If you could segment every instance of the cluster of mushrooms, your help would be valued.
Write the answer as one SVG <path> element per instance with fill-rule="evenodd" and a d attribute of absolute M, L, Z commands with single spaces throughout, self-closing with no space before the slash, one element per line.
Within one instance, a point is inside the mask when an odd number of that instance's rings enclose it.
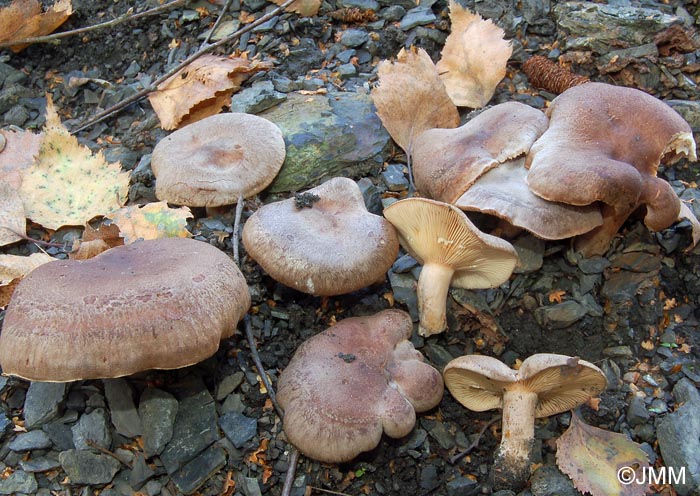
<path fill-rule="evenodd" d="M 545 113 L 518 103 L 505 103 L 486 110 L 460 128 L 428 130 L 413 145 L 413 167 L 417 188 L 430 198 L 407 198 L 386 207 L 383 217 L 368 212 L 356 182 L 337 177 L 301 194 L 260 207 L 245 223 L 241 238 L 247 252 L 275 281 L 317 297 L 345 294 L 384 280 L 399 251 L 399 245 L 423 265 L 417 287 L 421 334 L 427 336 L 445 331 L 448 288 L 493 288 L 508 280 L 517 262 L 516 250 L 505 240 L 479 231 L 462 210 L 484 210 L 548 240 L 579 236 L 589 251 L 601 251 L 629 214 L 644 206 L 646 224 L 653 229 L 665 228 L 678 218 L 680 203 L 668 184 L 655 177 L 658 164 L 685 156 L 695 160 L 695 145 L 689 125 L 661 101 L 635 90 L 587 82 L 560 95 Z M 597 395 L 607 386 L 603 372 L 587 361 L 555 354 L 529 356 L 516 371 L 491 357 L 471 355 L 452 360 L 440 375 L 409 342 L 414 323 L 406 312 L 392 308 L 370 316 L 347 318 L 303 343 L 279 378 L 277 399 L 285 410 L 284 427 L 287 438 L 305 455 L 324 462 L 341 463 L 377 446 L 383 433 L 400 439 L 413 429 L 417 413 L 432 409 L 442 400 L 444 384 L 461 404 L 474 411 L 502 408 L 502 439 L 491 476 L 496 487 L 520 488 L 529 476 L 535 419 L 569 410 Z M 91 259 L 52 262 L 36 269 L 19 284 L 7 309 L 0 341 L 0 360 L 4 373 L 36 381 L 69 381 L 123 376 L 150 369 L 173 369 L 193 364 L 212 355 L 249 309 L 251 301 L 246 282 L 237 265 L 224 253 L 204 242 L 175 238 L 140 242 L 111 249 Z M 180 205 L 214 208 L 240 203 L 269 186 L 285 160 L 283 133 L 273 124 L 258 116 L 230 113 L 207 118 L 178 130 L 157 144 L 152 156 L 157 198 Z"/>

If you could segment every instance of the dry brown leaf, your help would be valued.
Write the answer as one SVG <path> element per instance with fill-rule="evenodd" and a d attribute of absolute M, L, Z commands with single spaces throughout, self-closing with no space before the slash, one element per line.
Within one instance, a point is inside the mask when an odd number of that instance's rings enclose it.
<path fill-rule="evenodd" d="M 299 14 L 299 15 L 308 17 L 316 15 L 321 5 L 321 0 L 296 0 L 289 6 L 285 8 L 286 11 L 293 12 Z M 279 5 L 285 4 L 286 0 L 271 0 L 274 4 Z"/>
<path fill-rule="evenodd" d="M 619 480 L 643 480 L 642 470 L 649 466 L 647 456 L 638 444 L 628 439 L 625 435 L 611 432 L 586 424 L 577 414 L 573 412 L 569 428 L 556 442 L 557 448 L 556 461 L 561 471 L 569 476 L 578 490 L 583 493 L 587 492 L 594 496 L 643 496 L 648 485 L 635 483 L 623 484 Z"/>
<path fill-rule="evenodd" d="M 169 208 L 166 201 L 147 204 L 143 206 L 133 206 L 125 207 L 107 216 L 119 229 L 126 245 L 141 239 L 154 239 L 168 237 L 188 237 L 192 235 L 186 230 L 187 219 L 192 217 L 189 207 Z"/>
<path fill-rule="evenodd" d="M 0 181 L 8 184 L 14 188 L 19 190 L 21 183 L 21 171 L 31 165 L 34 161 L 39 152 L 39 149 L 42 138 L 42 134 L 37 134 L 27 131 L 0 130 L 0 134 L 4 140 L 5 146 L 0 152 Z"/>
<path fill-rule="evenodd" d="M 19 193 L 7 183 L 0 183 L 0 247 L 23 239 L 17 233 L 24 235 L 26 234 L 26 218 L 24 208 Z"/>
<path fill-rule="evenodd" d="M 83 233 L 82 238 L 74 243 L 73 249 L 69 255 L 69 259 L 85 260 L 93 257 L 106 250 L 116 246 L 124 245 L 124 238 L 120 236 L 120 232 L 119 227 L 115 224 L 102 224 L 96 229 L 87 224 Z"/>
<path fill-rule="evenodd" d="M 683 201 L 680 202 L 681 205 L 679 215 L 679 220 L 687 219 L 691 224 L 691 230 L 692 244 L 685 251 L 690 251 L 697 245 L 700 240 L 700 222 L 694 214 L 691 208 Z"/>
<path fill-rule="evenodd" d="M 451 0 L 450 4 L 451 32 L 446 40 L 437 69 L 453 102 L 458 106 L 474 108 L 480 108 L 486 105 L 493 95 L 497 85 L 505 77 L 507 61 L 512 53 L 511 43 L 503 39 L 504 31 L 490 20 L 485 20 L 477 13 L 472 12 Z"/>
<path fill-rule="evenodd" d="M 428 129 L 439 128 L 455 128 L 459 123 L 459 115 L 457 109 L 450 99 L 434 64 L 425 50 L 412 48 L 408 50 L 402 49 L 399 53 L 395 62 L 387 61 L 381 62 L 378 68 L 379 85 L 373 89 L 371 95 L 379 117 L 393 139 L 407 154 L 411 156 L 412 143 L 417 136 Z"/>
<path fill-rule="evenodd" d="M 42 13 L 40 3 L 36 0 L 14 0 L 10 5 L 0 10 L 0 42 L 5 42 L 25 39 L 26 38 L 46 35 L 51 33 L 67 20 L 72 13 L 72 7 L 71 0 L 57 0 L 51 8 Z M 12 51 L 17 53 L 26 48 L 28 44 L 11 46 Z"/>
<path fill-rule="evenodd" d="M 213 55 L 204 55 L 163 82 L 156 91 L 149 94 L 149 100 L 160 120 L 162 129 L 171 130 L 216 114 L 228 103 L 231 95 L 240 88 L 241 84 L 254 73 L 268 69 L 272 66 L 266 62 L 239 57 L 230 58 Z"/>
<path fill-rule="evenodd" d="M 17 283 L 35 268 L 46 263 L 57 260 L 42 252 L 38 252 L 28 256 L 8 255 L 6 254 L 0 255 L 0 307 L 6 306 Z"/>
<path fill-rule="evenodd" d="M 39 153 L 34 164 L 23 171 L 22 183 L 20 193 L 27 217 L 49 229 L 56 229 L 65 225 L 83 225 L 94 217 L 106 214 L 120 208 L 128 194 L 129 174 L 122 171 L 119 163 L 107 164 L 101 152 L 95 155 L 87 148 L 79 144 L 76 138 L 63 126 L 50 98 L 47 98 L 47 107 L 46 123 Z"/>

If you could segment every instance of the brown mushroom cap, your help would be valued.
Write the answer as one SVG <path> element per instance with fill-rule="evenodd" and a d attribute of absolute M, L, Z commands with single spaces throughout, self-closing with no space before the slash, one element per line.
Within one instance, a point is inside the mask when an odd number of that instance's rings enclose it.
<path fill-rule="evenodd" d="M 256 260 L 271 277 L 285 285 L 310 294 L 328 296 L 348 293 L 370 285 L 383 279 L 398 253 L 398 238 L 392 225 L 383 218 L 368 212 L 359 188 L 351 179 L 338 177 L 330 180 L 306 192 L 301 197 L 307 197 L 306 206 L 298 207 L 299 199 L 295 197 L 263 206 L 245 222 L 242 237 L 243 243 L 249 255 Z"/>
<path fill-rule="evenodd" d="M 602 224 L 602 216 L 598 205 L 577 206 L 556 202 L 550 202 L 532 193 L 526 182 L 527 170 L 524 166 L 524 157 L 506 162 L 480 176 L 468 190 L 453 203 L 462 210 L 477 211 L 496 216 L 507 221 L 512 225 L 522 228 L 541 238 L 551 240 L 564 239 L 585 233 Z"/>
<path fill-rule="evenodd" d="M 504 162 L 527 153 L 534 142 L 547 128 L 548 120 L 544 113 L 532 107 L 516 102 L 507 102 L 492 107 L 482 112 L 462 126 L 454 129 L 432 129 L 419 134 L 413 145 L 413 170 L 416 187 L 424 194 L 434 199 L 448 203 L 454 203 L 482 174 Z"/>
<path fill-rule="evenodd" d="M 167 238 L 139 242 L 110 249 L 91 259 L 58 261 L 37 268 L 18 284 L 7 309 L 0 338 L 0 362 L 4 373 L 35 381 L 62 382 L 87 379 L 119 377 L 150 369 L 174 369 L 194 364 L 214 354 L 221 339 L 232 336 L 238 322 L 250 306 L 250 297 L 245 279 L 233 261 L 221 251 L 206 243 L 186 238 Z"/>
<path fill-rule="evenodd" d="M 518 387 L 537 394 L 538 398 L 535 416 L 539 418 L 552 415 L 572 409 L 604 390 L 607 384 L 605 376 L 599 368 L 589 362 L 564 355 L 542 353 L 533 355 L 522 362 L 520 369 L 516 371 L 511 369 L 495 358 L 478 355 L 467 355 L 452 360 L 445 368 L 443 374 L 446 386 L 457 400 L 470 410 L 479 411 L 503 407 L 503 392 L 511 388 Z"/>
<path fill-rule="evenodd" d="M 272 182 L 282 166 L 285 156 L 285 145 L 281 130 L 274 123 L 255 115 L 239 113 L 226 113 L 208 117 L 175 131 L 160 141 L 153 150 L 151 164 L 156 180 L 156 195 L 158 199 L 179 205 L 211 207 L 234 204 L 240 196 L 247 198 L 259 193 Z"/>
<path fill-rule="evenodd" d="M 578 205 L 587 205 L 600 201 L 609 206 L 604 211 L 604 225 L 591 233 L 590 249 L 585 250 L 588 255 L 604 252 L 611 239 L 628 216 L 640 206 L 646 206 L 645 222 L 651 229 L 662 229 L 671 225 L 678 218 L 680 202 L 668 184 L 655 177 L 660 163 L 673 163 L 683 156 L 695 161 L 696 151 L 691 128 L 682 117 L 662 101 L 639 90 L 600 83 L 586 83 L 567 90 L 556 98 L 547 110 L 550 121 L 549 129 L 533 144 L 525 164 L 530 170 L 526 180 L 533 192 L 546 200 Z"/>
<path fill-rule="evenodd" d="M 422 198 L 409 198 L 394 203 L 384 210 L 384 216 L 397 228 L 401 245 L 423 266 L 418 284 L 418 302 L 421 319 L 419 331 L 423 336 L 442 332 L 445 327 L 445 308 L 447 295 L 450 286 L 468 289 L 497 287 L 509 278 L 517 262 L 517 254 L 511 244 L 497 237 L 486 234 L 477 229 L 460 209 L 438 201 Z"/>
<path fill-rule="evenodd" d="M 409 314 L 399 310 L 385 310 L 372 316 L 348 318 L 306 341 L 299 347 L 279 378 L 277 399 L 285 411 L 284 428 L 286 436 L 302 453 L 316 460 L 333 463 L 348 461 L 362 452 L 373 449 L 379 442 L 383 431 L 390 437 L 399 438 L 409 434 L 415 423 L 415 413 L 433 408 L 440 402 L 443 392 L 443 383 L 439 372 L 423 361 L 423 357 L 407 340 L 411 335 L 413 326 Z"/>

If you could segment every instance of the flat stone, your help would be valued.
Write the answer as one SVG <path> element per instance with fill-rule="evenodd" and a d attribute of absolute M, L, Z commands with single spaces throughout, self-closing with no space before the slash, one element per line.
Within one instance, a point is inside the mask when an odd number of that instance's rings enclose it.
<path fill-rule="evenodd" d="M 326 178 L 340 175 L 348 177 L 365 174 L 381 167 L 381 152 L 390 140 L 377 115 L 369 94 L 332 92 L 326 95 L 303 95 L 291 92 L 286 101 L 260 115 L 278 125 L 284 136 L 287 151 L 285 161 L 277 177 L 268 188 L 269 192 L 299 191 L 317 184 Z"/>
<path fill-rule="evenodd" d="M 27 494 L 35 494 L 38 488 L 38 485 L 34 474 L 26 472 L 22 470 L 16 470 L 5 479 L 0 479 L 0 494 L 6 495 Z"/>
<path fill-rule="evenodd" d="M 73 442 L 73 434 L 70 426 L 59 420 L 47 423 L 42 426 L 42 430 L 48 434 L 52 441 L 52 442 L 56 449 L 63 451 L 76 448 Z"/>
<path fill-rule="evenodd" d="M 400 27 L 403 31 L 407 31 L 415 27 L 432 23 L 437 19 L 435 15 L 430 8 L 422 6 L 413 8 L 407 12 L 400 22 Z"/>
<path fill-rule="evenodd" d="M 221 413 L 222 415 L 233 412 L 241 414 L 246 410 L 246 406 L 243 402 L 243 395 L 236 393 L 229 395 L 225 400 L 221 406 Z"/>
<path fill-rule="evenodd" d="M 109 426 L 108 415 L 105 409 L 98 408 L 87 414 L 83 414 L 78 421 L 72 428 L 73 438 L 73 442 L 77 450 L 89 450 L 95 445 L 103 448 L 110 449 L 112 440 L 112 436 Z"/>
<path fill-rule="evenodd" d="M 220 438 L 218 428 L 215 402 L 202 381 L 198 379 L 187 383 L 179 393 L 179 405 L 173 428 L 172 438 L 161 453 L 160 458 L 169 474 L 173 473 L 186 463 L 191 460 Z"/>
<path fill-rule="evenodd" d="M 356 182 L 362 194 L 365 205 L 368 211 L 376 215 L 381 215 L 382 211 L 381 196 L 381 190 L 369 178 L 363 177 Z"/>
<path fill-rule="evenodd" d="M 577 496 L 580 494 L 575 488 L 571 480 L 554 465 L 544 465 L 534 472 L 530 480 L 530 489 L 533 496 Z"/>
<path fill-rule="evenodd" d="M 404 173 L 404 166 L 399 164 L 389 164 L 381 175 L 382 180 L 389 191 L 400 192 L 408 190 L 409 186 L 409 182 Z"/>
<path fill-rule="evenodd" d="M 662 257 L 658 255 L 654 255 L 646 252 L 630 252 L 617 255 L 611 259 L 612 267 L 634 272 L 642 272 L 646 273 L 660 270 Z"/>
<path fill-rule="evenodd" d="M 88 484 L 93 485 L 108 484 L 119 470 L 121 466 L 120 462 L 111 456 L 87 450 L 70 450 L 59 453 L 59 461 L 63 469 L 68 476 L 72 484 Z"/>
<path fill-rule="evenodd" d="M 514 271 L 516 273 L 525 273 L 537 271 L 542 267 L 545 248 L 545 244 L 544 240 L 528 234 L 517 238 L 513 244 L 518 256 L 518 263 Z"/>
<path fill-rule="evenodd" d="M 676 472 L 685 466 L 685 482 L 673 484 L 677 493 L 682 496 L 697 494 L 693 491 L 700 487 L 700 438 L 700 394 L 697 389 L 689 379 L 683 378 L 677 382 L 673 389 L 673 393 L 676 404 L 676 410 L 659 419 L 656 423 L 657 438 L 665 466 L 674 468 Z"/>
<path fill-rule="evenodd" d="M 455 445 L 455 437 L 447 429 L 444 423 L 438 421 L 425 418 L 421 418 L 420 423 L 421 425 L 440 446 L 443 450 L 451 450 Z"/>
<path fill-rule="evenodd" d="M 578 261 L 578 266 L 581 271 L 586 274 L 598 274 L 603 272 L 607 268 L 611 265 L 609 260 L 601 256 L 596 256 L 588 258 L 584 258 Z"/>
<path fill-rule="evenodd" d="M 651 416 L 650 412 L 647 409 L 644 400 L 637 396 L 633 396 L 630 401 L 627 410 L 626 419 L 631 428 L 646 423 Z"/>
<path fill-rule="evenodd" d="M 259 81 L 246 88 L 234 94 L 231 99 L 231 112 L 237 112 L 253 114 L 257 114 L 274 106 L 286 100 L 287 96 L 286 94 L 276 90 L 271 81 Z"/>
<path fill-rule="evenodd" d="M 61 465 L 57 459 L 50 458 L 45 456 L 39 457 L 34 457 L 29 460 L 21 460 L 19 463 L 20 467 L 26 472 L 44 472 L 48 471 L 53 470 L 60 467 Z"/>
<path fill-rule="evenodd" d="M 341 33 L 340 43 L 349 48 L 354 48 L 358 47 L 367 42 L 369 38 L 369 34 L 365 31 L 360 29 L 352 29 L 347 29 Z"/>
<path fill-rule="evenodd" d="M 136 455 L 131 465 L 132 467 L 129 476 L 129 483 L 132 489 L 139 490 L 147 481 L 155 476 L 155 472 L 146 462 L 145 457 L 141 454 L 136 454 Z"/>
<path fill-rule="evenodd" d="M 574 300 L 569 300 L 557 304 L 544 307 L 540 307 L 536 309 L 534 314 L 538 324 L 544 328 L 553 329 L 558 329 L 565 328 L 575 323 L 587 314 L 587 308 Z"/>
<path fill-rule="evenodd" d="M 342 0 L 342 6 L 345 7 L 351 7 L 349 8 L 355 7 L 366 10 L 372 10 L 376 11 L 379 10 L 379 3 L 375 0 Z"/>
<path fill-rule="evenodd" d="M 103 380 L 106 399 L 108 404 L 112 423 L 118 433 L 126 437 L 131 438 L 138 436 L 142 434 L 142 426 L 140 418 L 133 399 L 133 392 L 127 381 L 122 378 Z"/>
<path fill-rule="evenodd" d="M 245 496 L 260 496 L 262 495 L 260 487 L 257 479 L 249 477 L 236 477 L 237 486 L 237 490 L 239 488 Z"/>
<path fill-rule="evenodd" d="M 406 306 L 413 321 L 417 321 L 419 317 L 416 289 L 416 280 L 411 273 L 396 273 L 389 270 L 388 275 L 394 298 L 398 302 Z"/>
<path fill-rule="evenodd" d="M 139 413 L 142 423 L 142 438 L 144 445 L 144 454 L 149 457 L 160 454 L 168 443 L 172 438 L 174 424 L 179 405 L 177 399 L 169 393 L 155 388 L 148 388 L 143 393 L 139 402 Z"/>
<path fill-rule="evenodd" d="M 14 425 L 11 419 L 4 411 L 0 411 L 0 440 L 4 439 L 7 434 L 13 431 Z"/>
<path fill-rule="evenodd" d="M 50 448 L 52 444 L 50 437 L 43 430 L 35 430 L 18 434 L 9 444 L 9 449 L 13 451 L 30 451 Z"/>
<path fill-rule="evenodd" d="M 244 446 L 246 442 L 253 438 L 257 432 L 257 420 L 240 414 L 235 412 L 231 412 L 222 416 L 218 419 L 219 425 L 226 436 L 236 448 L 240 448 Z"/>
<path fill-rule="evenodd" d="M 600 294 L 614 303 L 628 302 L 634 298 L 640 286 L 651 278 L 649 273 L 624 271 L 612 272 L 604 283 Z"/>
<path fill-rule="evenodd" d="M 238 371 L 233 374 L 228 375 L 223 378 L 219 383 L 216 390 L 216 401 L 222 401 L 230 394 L 239 386 L 240 386 L 244 379 L 244 374 L 242 371 Z"/>
<path fill-rule="evenodd" d="M 60 410 L 65 397 L 66 387 L 66 383 L 31 382 L 25 398 L 24 409 L 24 413 L 25 427 L 30 430 L 43 424 L 55 419 L 59 416 Z"/>
<path fill-rule="evenodd" d="M 183 494 L 192 494 L 208 480 L 213 475 L 226 465 L 226 458 L 224 450 L 219 446 L 215 445 L 211 445 L 200 454 L 188 462 L 173 474 L 171 476 L 172 481 Z"/>
<path fill-rule="evenodd" d="M 476 481 L 464 476 L 460 476 L 448 482 L 445 486 L 447 491 L 447 496 L 471 496 L 477 494 L 479 491 L 479 485 Z"/>

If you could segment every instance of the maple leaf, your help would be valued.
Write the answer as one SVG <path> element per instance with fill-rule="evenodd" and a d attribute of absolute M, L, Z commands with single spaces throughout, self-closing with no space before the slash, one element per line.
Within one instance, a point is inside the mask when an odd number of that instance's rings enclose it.
<path fill-rule="evenodd" d="M 624 435 L 607 431 L 587 424 L 574 412 L 568 429 L 556 442 L 557 448 L 556 461 L 561 471 L 569 476 L 578 490 L 583 493 L 589 493 L 593 496 L 607 496 L 611 495 L 630 496 L 643 496 L 647 487 L 643 484 L 621 484 L 619 477 L 623 476 L 625 480 L 642 480 L 642 470 L 649 466 L 647 456 L 637 443 L 633 442 Z"/>
<path fill-rule="evenodd" d="M 245 57 L 224 57 L 213 55 L 204 55 L 179 71 L 158 86 L 157 91 L 152 92 L 148 98 L 158 117 L 164 130 L 171 130 L 216 114 L 228 103 L 232 94 L 239 89 L 245 80 L 257 72 L 271 69 L 271 63 L 257 60 L 250 60 Z"/>
<path fill-rule="evenodd" d="M 188 237 L 192 235 L 186 230 L 187 219 L 193 217 L 189 207 L 169 208 L 166 201 L 147 204 L 143 206 L 134 206 L 124 207 L 106 216 L 118 226 L 125 243 L 129 244 L 140 239 L 148 240 L 169 237 Z"/>
<path fill-rule="evenodd" d="M 23 204 L 18 192 L 7 183 L 0 183 L 0 247 L 23 239 L 18 234 L 26 235 L 26 222 Z"/>
<path fill-rule="evenodd" d="M 285 8 L 286 11 L 293 12 L 303 16 L 309 17 L 317 14 L 322 2 L 321 0 L 295 0 L 292 4 Z M 277 5 L 281 5 L 287 1 L 285 0 L 270 0 Z"/>
<path fill-rule="evenodd" d="M 46 35 L 52 32 L 67 20 L 72 13 L 71 0 L 57 0 L 51 8 L 42 13 L 40 3 L 36 0 L 14 0 L 10 5 L 0 10 L 0 42 L 19 40 L 26 38 Z M 17 53 L 26 48 L 28 44 L 11 46 L 13 52 Z"/>
<path fill-rule="evenodd" d="M 49 229 L 56 229 L 65 225 L 83 225 L 96 216 L 103 215 L 121 207 L 126 199 L 128 191 L 129 173 L 123 172 L 119 163 L 107 164 L 101 152 L 93 154 L 87 147 L 81 146 L 61 123 L 50 96 L 48 97 L 46 123 L 38 155 L 33 165 L 22 172 L 22 181 L 20 193 L 27 217 Z"/>
<path fill-rule="evenodd" d="M 414 139 L 424 131 L 434 128 L 455 128 L 459 123 L 459 115 L 457 109 L 450 99 L 434 64 L 425 50 L 412 48 L 408 50 L 402 49 L 398 54 L 395 62 L 383 61 L 378 67 L 379 85 L 372 90 L 371 97 L 377 109 L 377 114 L 394 141 L 410 156 Z"/>
<path fill-rule="evenodd" d="M 486 105 L 493 95 L 498 84 L 505 77 L 507 61 L 512 53 L 512 47 L 509 41 L 503 39 L 504 31 L 490 20 L 485 20 L 477 13 L 472 12 L 451 0 L 450 5 L 451 32 L 445 42 L 437 68 L 449 94 L 456 105 L 473 108 L 480 108 Z"/>
<path fill-rule="evenodd" d="M 6 306 L 17 283 L 35 268 L 46 263 L 57 260 L 42 252 L 26 256 L 10 255 L 6 254 L 0 255 L 0 307 Z"/>

